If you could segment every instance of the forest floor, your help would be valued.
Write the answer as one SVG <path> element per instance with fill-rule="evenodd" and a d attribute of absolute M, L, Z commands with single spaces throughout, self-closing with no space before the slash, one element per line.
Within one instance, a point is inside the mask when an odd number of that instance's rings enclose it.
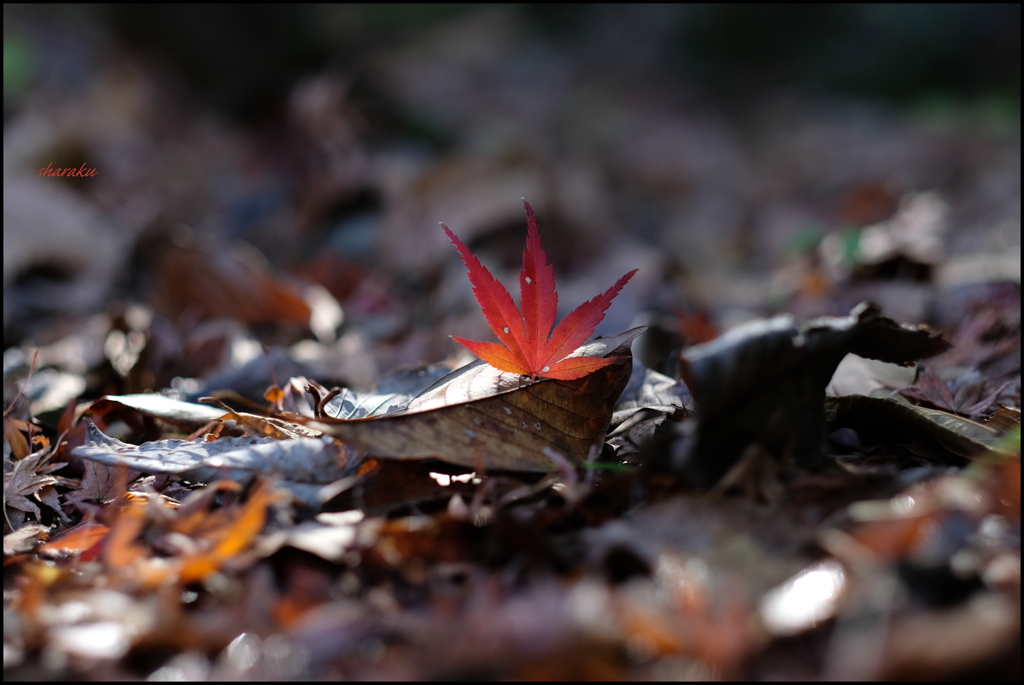
<path fill-rule="evenodd" d="M 37 61 L 35 81 L 9 97 L 4 66 L 4 675 L 12 679 L 708 679 L 1020 679 L 1020 119 L 996 102 L 901 107 L 776 91 L 743 108 L 718 104 L 639 64 L 598 70 L 599 51 L 585 42 L 563 52 L 525 26 L 521 12 L 501 8 L 453 16 L 388 46 L 363 45 L 347 65 L 306 73 L 257 117 L 229 97 L 237 66 L 210 61 L 208 89 L 190 89 L 178 66 L 125 43 L 92 16 L 14 13 L 14 31 Z M 450 337 L 495 340 L 441 221 L 514 293 L 527 227 L 523 198 L 533 206 L 559 288 L 558 318 L 638 269 L 608 308 L 587 356 L 622 358 L 579 379 L 535 381 L 480 364 Z"/>

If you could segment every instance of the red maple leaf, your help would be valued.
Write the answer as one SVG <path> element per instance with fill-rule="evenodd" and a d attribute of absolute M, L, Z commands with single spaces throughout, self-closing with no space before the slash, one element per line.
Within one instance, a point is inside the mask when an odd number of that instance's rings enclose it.
<path fill-rule="evenodd" d="M 521 312 L 516 306 L 510 294 L 446 225 L 441 226 L 459 252 L 467 268 L 474 295 L 492 329 L 503 345 L 467 340 L 453 336 L 456 341 L 499 370 L 537 378 L 542 377 L 564 380 L 577 379 L 605 366 L 622 361 L 622 357 L 600 358 L 580 356 L 566 358 L 585 342 L 600 321 L 611 302 L 637 270 L 627 273 L 604 293 L 577 307 L 555 327 L 555 321 L 558 302 L 553 271 L 542 248 L 533 209 L 524 201 L 528 222 L 528 235 L 520 274 Z"/>

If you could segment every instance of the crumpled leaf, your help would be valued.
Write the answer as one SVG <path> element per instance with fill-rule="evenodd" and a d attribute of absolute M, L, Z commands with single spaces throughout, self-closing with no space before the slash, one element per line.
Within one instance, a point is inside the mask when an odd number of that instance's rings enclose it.
<path fill-rule="evenodd" d="M 552 448 L 578 464 L 585 460 L 592 446 L 602 444 L 616 400 L 628 382 L 632 363 L 628 345 L 644 329 L 640 328 L 580 347 L 572 356 L 623 356 L 626 361 L 604 367 L 582 378 L 570 381 L 541 380 L 532 382 L 519 375 L 500 371 L 480 360 L 457 370 L 414 399 L 406 411 L 377 418 L 348 421 L 324 421 L 316 426 L 348 443 L 377 457 L 405 459 L 435 458 L 472 468 L 548 471 L 559 469 L 544 453 L 544 448 Z"/>
<path fill-rule="evenodd" d="M 676 466 L 692 484 L 708 488 L 720 479 L 753 441 L 760 442 L 776 453 L 790 453 L 802 466 L 811 466 L 819 461 L 825 424 L 823 394 L 840 361 L 850 352 L 862 357 L 908 366 L 916 360 L 946 351 L 951 346 L 938 335 L 925 329 L 902 325 L 882 316 L 876 304 L 863 303 L 854 308 L 848 317 L 823 317 L 798 327 L 790 314 L 749 323 L 709 343 L 691 348 L 682 354 L 680 371 L 697 403 L 699 421 L 695 440 L 676 457 Z"/>
<path fill-rule="evenodd" d="M 258 475 L 276 475 L 282 479 L 281 484 L 304 502 L 315 503 L 319 486 L 349 476 L 345 448 L 329 438 L 300 438 L 288 440 L 249 437 L 241 438 L 223 438 L 212 441 L 160 440 L 136 446 L 106 436 L 87 419 L 87 442 L 73 451 L 77 456 L 111 466 L 122 466 L 150 474 L 170 475 L 182 479 L 203 482 L 226 480 L 247 483 Z"/>
<path fill-rule="evenodd" d="M 634 362 L 633 373 L 616 406 L 612 425 L 624 418 L 628 413 L 643 409 L 668 409 L 681 408 L 689 410 L 693 408 L 693 398 L 685 383 Z"/>
<path fill-rule="evenodd" d="M 69 521 L 61 506 L 60 497 L 54 485 L 50 484 L 40 489 L 35 495 L 40 501 L 56 513 L 61 521 L 65 523 Z"/>
<path fill-rule="evenodd" d="M 304 387 L 312 396 L 314 417 L 326 416 L 341 419 L 356 419 L 389 414 L 406 409 L 411 400 L 451 372 L 451 368 L 443 365 L 428 364 L 417 367 L 401 368 L 380 379 L 373 392 L 361 392 L 346 388 L 335 388 L 329 391 L 316 383 L 307 381 Z"/>
<path fill-rule="evenodd" d="M 656 439 L 656 434 L 669 418 L 680 420 L 691 414 L 693 399 L 685 384 L 644 366 L 634 364 L 633 372 L 627 386 L 616 405 L 609 428 L 607 442 L 620 460 L 632 454 L 639 454 L 644 445 Z"/>

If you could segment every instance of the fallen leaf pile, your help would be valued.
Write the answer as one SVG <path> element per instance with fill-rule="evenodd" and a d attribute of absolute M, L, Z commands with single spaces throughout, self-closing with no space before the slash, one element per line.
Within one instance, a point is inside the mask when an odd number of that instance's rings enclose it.
<path fill-rule="evenodd" d="M 927 329 L 897 324 L 866 303 L 844 318 L 822 318 L 799 326 L 788 316 L 751 323 L 681 355 L 682 383 L 632 363 L 630 345 L 643 328 L 583 345 L 561 360 L 557 346 L 537 343 L 537 332 L 553 326 L 553 301 L 537 324 L 518 324 L 526 339 L 503 336 L 517 352 L 492 353 L 496 345 L 469 344 L 487 358 L 457 369 L 415 394 L 362 394 L 295 377 L 265 393 L 269 403 L 255 414 L 149 395 L 108 396 L 87 405 L 74 446 L 36 438 L 37 450 L 5 463 L 5 556 L 18 581 L 8 608 L 18 625 L 7 645 L 16 660 L 40 649 L 59 650 L 72 670 L 86 672 L 122 658 L 149 660 L 154 649 L 176 654 L 156 672 L 203 677 L 232 673 L 236 650 L 257 650 L 243 668 L 249 676 L 379 673 L 363 653 L 370 645 L 397 660 L 396 676 L 482 672 L 496 676 L 579 678 L 744 674 L 742 664 L 769 663 L 792 637 L 822 631 L 827 637 L 822 674 L 880 678 L 942 673 L 942 664 L 996 660 L 1011 647 L 1020 616 L 997 600 L 1019 592 L 1019 551 L 1010 532 L 1020 521 L 1019 411 L 1003 408 L 985 424 L 895 397 L 825 396 L 826 385 L 847 353 L 903 365 L 947 352 L 951 345 Z M 939 644 L 958 639 L 961 622 L 985 622 L 988 633 L 940 660 L 921 653 L 915 609 L 893 609 L 895 587 L 907 582 L 925 605 L 971 601 L 927 630 Z M 926 464 L 973 464 L 960 475 L 925 476 L 845 456 L 825 437 L 852 429 L 860 441 L 909 449 Z M 529 281 L 553 285 L 528 204 L 530 234 L 522 277 L 525 320 L 539 312 Z M 145 431 L 193 431 L 190 437 L 126 443 L 100 430 L 118 419 Z M 461 251 L 492 327 L 498 310 L 479 291 L 505 292 L 450 232 Z M 588 305 L 588 333 L 619 285 Z M 222 665 L 183 660 L 196 649 L 224 653 Z M 873 642 L 883 630 L 908 636 L 884 650 Z M 58 475 L 71 458 L 83 468 L 81 479 Z M 30 432 L 30 424 L 10 418 L 11 436 Z M 445 649 L 473 634 L 473 649 Z M 217 622 L 199 618 L 216 607 Z M 110 606 L 136 607 L 119 615 Z"/>

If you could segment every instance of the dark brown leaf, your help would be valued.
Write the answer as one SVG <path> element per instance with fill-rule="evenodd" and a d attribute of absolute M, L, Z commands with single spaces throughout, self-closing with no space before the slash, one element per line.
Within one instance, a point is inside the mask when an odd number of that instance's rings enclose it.
<path fill-rule="evenodd" d="M 776 452 L 790 453 L 801 465 L 810 466 L 819 462 L 824 428 L 823 392 L 840 362 L 848 353 L 906 366 L 920 358 L 941 353 L 950 347 L 940 336 L 925 329 L 902 325 L 882 316 L 876 305 L 861 303 L 846 317 L 825 317 L 798 327 L 792 316 L 784 315 L 747 324 L 709 343 L 691 348 L 682 355 L 680 371 L 696 401 L 699 420 L 696 441 L 679 455 L 677 466 L 694 485 L 708 487 L 720 480 L 751 442 L 760 441 Z"/>

